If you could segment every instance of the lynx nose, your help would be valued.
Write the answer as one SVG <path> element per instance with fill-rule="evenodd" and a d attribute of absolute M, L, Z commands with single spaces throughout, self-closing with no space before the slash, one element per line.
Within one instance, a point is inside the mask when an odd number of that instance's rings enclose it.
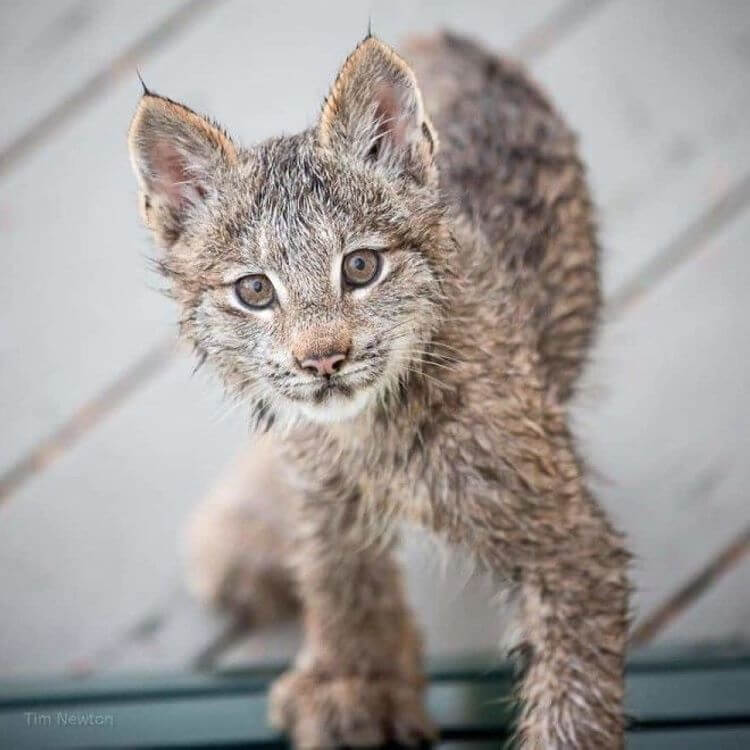
<path fill-rule="evenodd" d="M 298 363 L 302 369 L 322 377 L 330 376 L 338 370 L 346 359 L 346 354 L 342 353 L 332 353 L 319 357 L 309 357 Z"/>

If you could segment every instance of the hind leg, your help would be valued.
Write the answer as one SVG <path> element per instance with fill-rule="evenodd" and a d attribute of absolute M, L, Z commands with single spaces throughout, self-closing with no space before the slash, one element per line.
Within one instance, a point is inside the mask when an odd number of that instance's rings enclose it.
<path fill-rule="evenodd" d="M 244 450 L 190 519 L 186 537 L 188 587 L 204 603 L 227 610 L 237 618 L 255 625 L 266 624 L 293 616 L 298 611 L 298 601 L 288 563 L 290 541 L 287 532 L 287 501 L 289 493 L 281 478 L 284 474 L 273 441 L 265 435 L 255 440 Z"/>

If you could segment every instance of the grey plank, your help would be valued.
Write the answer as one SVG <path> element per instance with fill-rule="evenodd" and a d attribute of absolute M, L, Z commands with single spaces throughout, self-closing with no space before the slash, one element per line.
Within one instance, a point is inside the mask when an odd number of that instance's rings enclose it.
<path fill-rule="evenodd" d="M 750 221 L 750 211 L 703 244 L 702 250 L 619 320 L 605 328 L 576 411 L 577 430 L 584 452 L 600 477 L 599 492 L 609 510 L 629 536 L 636 555 L 632 570 L 637 585 L 636 610 L 645 615 L 698 571 L 747 523 L 748 466 L 745 457 L 750 446 L 750 404 L 745 397 L 750 371 L 750 320 L 746 314 L 750 264 L 746 250 Z M 703 638 L 710 638 L 713 628 L 721 629 L 722 608 L 703 619 Z"/>
<path fill-rule="evenodd" d="M 0 627 L 0 673 L 10 674 L 61 670 L 65 667 L 85 672 L 94 659 L 118 642 L 132 644 L 135 626 L 154 614 L 162 617 L 183 575 L 178 543 L 182 522 L 192 504 L 206 491 L 228 457 L 246 438 L 246 425 L 239 411 L 221 420 L 225 408 L 216 391 L 198 377 L 190 378 L 191 365 L 183 357 L 141 392 L 135 404 L 119 411 L 55 464 L 54 469 L 37 477 L 0 511 L 0 587 L 4 611 Z M 141 637 L 140 644 L 148 651 L 148 637 Z"/>
<path fill-rule="evenodd" d="M 2 405 L 10 436 L 0 441 L 0 466 L 9 466 L 147 347 L 156 332 L 167 331 L 172 312 L 146 293 L 142 263 L 133 250 L 147 247 L 133 217 L 133 190 L 119 134 L 132 112 L 137 86 L 121 86 L 76 126 L 67 128 L 6 183 L 0 202 L 0 217 L 12 259 L 11 274 L 3 280 L 2 382 L 19 397 Z M 705 3 L 684 4 L 679 23 L 671 23 L 674 6 L 619 2 L 595 14 L 561 46 L 542 57 L 535 68 L 582 134 L 582 146 L 591 164 L 596 193 L 604 204 L 607 288 L 614 291 L 700 212 L 706 200 L 749 168 L 749 147 L 739 126 L 744 120 L 746 66 L 737 54 L 748 20 L 743 5 L 728 3 L 727 12 L 704 19 Z M 147 66 L 145 75 L 153 87 L 216 113 L 247 140 L 307 125 L 351 39 L 359 36 L 364 6 L 348 3 L 332 25 L 313 11 L 283 4 L 266 7 L 226 6 Z M 382 4 L 373 9 L 377 31 L 394 40 L 405 30 L 448 24 L 479 35 L 498 48 L 509 47 L 560 5 L 547 0 L 540 5 L 500 3 L 488 10 L 481 4 Z M 677 168 L 661 166 L 685 128 L 701 148 L 684 153 Z M 637 129 L 625 94 L 636 89 L 653 127 Z M 669 98 L 663 90 L 676 89 L 685 69 L 697 81 L 686 95 Z M 51 320 L 44 305 L 28 305 L 28 299 L 56 300 L 57 314 Z M 110 300 L 125 297 L 131 307 L 126 320 Z M 94 194 L 98 200 L 85 202 L 87 217 L 81 221 L 82 196 Z M 625 191 L 638 203 L 626 205 L 616 197 Z M 278 54 L 287 45 L 297 54 Z M 644 38 L 641 28 L 656 25 Z M 733 131 L 720 130 L 731 119 Z"/>
<path fill-rule="evenodd" d="M 123 3 L 112 0 L 68 0 L 52 3 L 35 0 L 4 0 L 0 5 L 0 94 L 4 102 L 16 104 L 4 108 L 0 145 L 0 153 L 48 112 L 62 102 L 88 79 L 110 64 L 120 52 L 161 22 L 183 4 L 183 0 L 150 3 L 145 0 Z"/>
<path fill-rule="evenodd" d="M 302 632 L 299 623 L 292 622 L 276 625 L 271 625 L 249 631 L 216 653 L 211 666 L 223 670 L 242 669 L 248 666 L 288 663 L 292 661 L 302 641 Z"/>
<path fill-rule="evenodd" d="M 444 547 L 427 534 L 416 529 L 406 528 L 402 556 L 409 599 L 423 632 L 426 652 L 432 659 L 452 659 L 480 651 L 501 654 L 499 647 L 507 634 L 515 609 L 512 600 L 498 596 L 498 591 L 489 576 L 477 571 L 475 562 L 463 551 Z"/>
<path fill-rule="evenodd" d="M 750 36 L 750 6 L 742 0 L 726 0 L 718 13 L 716 6 L 696 0 L 675 3 L 665 0 L 617 0 L 570 34 L 565 44 L 554 48 L 534 65 L 534 69 L 581 136 L 581 148 L 589 166 L 596 201 L 601 208 L 605 258 L 605 290 L 614 294 L 704 209 L 750 171 L 750 139 L 746 138 L 750 107 L 750 70 L 747 41 Z"/>
<path fill-rule="evenodd" d="M 657 642 L 681 643 L 716 642 L 750 643 L 750 557 L 721 579 L 692 606 L 675 619 L 657 638 Z"/>
<path fill-rule="evenodd" d="M 0 463 L 9 464 L 158 337 L 170 333 L 174 311 L 148 289 L 138 249 L 146 245 L 135 224 L 133 192 L 121 135 L 137 96 L 137 87 L 122 85 L 78 122 L 70 124 L 2 184 L 2 212 L 11 270 L 0 282 L 3 301 L 2 411 L 8 429 L 0 440 Z M 716 549 L 737 524 L 742 473 L 736 458 L 747 434 L 747 411 L 736 404 L 746 379 L 741 288 L 747 281 L 738 229 L 708 267 L 666 280 L 665 288 L 605 334 L 598 359 L 611 367 L 597 376 L 613 395 L 587 417 L 592 426 L 580 430 L 597 467 L 618 483 L 603 490 L 606 503 L 635 540 L 640 607 L 647 610 Z M 13 554 L 0 587 L 15 611 L 1 669 L 56 668 L 83 663 L 169 597 L 180 571 L 172 555 L 175 530 L 162 518 L 156 533 L 144 534 L 138 523 L 123 520 L 120 504 L 138 466 L 136 487 L 159 488 L 161 512 L 176 525 L 239 438 L 213 436 L 201 421 L 209 413 L 191 403 L 203 391 L 159 381 L 0 510 Z M 744 95 L 733 88 L 738 69 L 722 46 L 747 27 L 737 5 L 728 3 L 725 20 L 704 17 L 699 4 L 685 4 L 678 24 L 660 23 L 645 4 L 613 3 L 595 16 L 535 67 L 581 132 L 608 223 L 643 240 L 614 242 L 616 262 L 640 264 L 702 208 L 712 174 L 730 174 L 726 185 L 748 165 L 744 145 L 717 127 L 713 116 L 735 117 L 725 91 L 733 92 L 741 115 Z M 363 6 L 348 5 L 333 19 L 285 4 L 259 8 L 244 4 L 219 9 L 148 65 L 145 77 L 154 88 L 213 112 L 248 140 L 308 124 L 340 60 L 362 31 Z M 450 645 L 456 631 L 468 634 L 469 646 L 496 640 L 496 622 L 480 592 L 453 607 L 419 581 L 435 578 L 412 562 L 416 601 L 437 646 Z M 494 26 L 477 9 L 475 27 L 464 26 L 502 47 L 532 27 L 534 10 L 516 12 L 517 26 L 501 24 L 501 6 Z M 657 168 L 679 130 L 679 113 L 702 147 L 672 171 Z M 401 25 L 432 25 L 437 19 L 418 5 L 400 6 L 375 29 L 388 39 L 397 37 Z M 82 529 L 103 496 L 120 502 L 106 534 L 59 536 L 62 528 Z M 660 99 L 682 69 L 698 74 L 700 57 L 716 56 L 690 96 L 665 97 L 663 130 Z M 625 94 L 632 90 L 646 98 L 654 127 L 634 129 Z M 156 432 L 158 447 L 140 437 L 158 415 L 185 428 L 175 432 L 167 458 L 163 423 Z M 152 496 L 140 491 L 132 513 L 147 528 Z M 455 24 L 463 10 L 439 6 L 446 20 Z M 637 195 L 638 209 L 618 198 L 629 186 Z M 130 587 L 109 587 L 105 581 L 124 581 L 124 570 L 131 574 Z M 670 63 L 652 74 L 648 59 Z M 31 559 L 34 545 L 46 551 L 41 562 Z M 643 34 L 650 20 L 662 31 Z M 458 614 L 456 621 L 443 621 L 444 611 Z M 193 646 L 176 638 L 183 655 Z M 607 287 L 628 275 L 614 272 Z M 680 48 L 691 53 L 680 68 Z M 712 501 L 699 503 L 696 487 Z M 59 602 L 63 587 L 74 598 Z M 184 372 L 180 363 L 165 378 Z M 683 500 L 693 487 L 693 506 Z M 82 626 L 82 610 L 93 622 Z"/>
<path fill-rule="evenodd" d="M 179 568 L 175 575 L 177 579 L 171 590 L 159 593 L 150 609 L 138 610 L 136 619 L 129 621 L 124 629 L 116 630 L 96 641 L 93 648 L 89 644 L 64 666 L 66 672 L 75 675 L 87 675 L 97 672 L 154 672 L 167 673 L 200 665 L 198 661 L 207 645 L 217 641 L 228 626 L 221 614 L 202 605 L 185 589 L 182 572 Z M 184 512 L 182 506 L 177 510 L 175 535 L 164 539 L 165 547 L 172 560 L 164 560 L 173 564 L 177 546 L 174 537 L 179 534 Z"/>
<path fill-rule="evenodd" d="M 748 524 L 716 553 L 705 566 L 681 583 L 680 587 L 655 608 L 644 615 L 633 630 L 632 641 L 636 646 L 651 642 L 662 635 L 672 622 L 693 609 L 700 607 L 704 598 L 714 589 L 722 585 L 726 576 L 731 576 L 750 553 L 750 524 Z M 721 637 L 707 629 L 703 639 L 714 642 Z M 722 620 L 720 627 L 724 628 L 726 623 Z M 728 644 L 735 644 L 732 639 Z"/>

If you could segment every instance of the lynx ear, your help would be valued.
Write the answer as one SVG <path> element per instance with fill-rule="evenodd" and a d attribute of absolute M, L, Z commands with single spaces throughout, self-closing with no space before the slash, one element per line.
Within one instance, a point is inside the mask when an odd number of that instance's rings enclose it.
<path fill-rule="evenodd" d="M 325 147 L 343 150 L 384 168 L 391 173 L 408 174 L 421 183 L 435 178 L 433 158 L 437 145 L 437 139 L 429 119 L 425 113 L 421 94 L 414 74 L 407 64 L 391 48 L 369 35 L 346 60 L 324 104 L 318 130 L 319 143 Z"/>
<path fill-rule="evenodd" d="M 159 244 L 168 248 L 180 236 L 186 221 L 199 205 L 216 189 L 217 181 L 222 168 L 237 161 L 237 152 L 229 137 L 216 125 L 184 106 L 147 92 L 142 98 L 130 127 L 129 136 L 130 157 L 140 187 L 143 218 L 147 226 L 152 229 Z"/>

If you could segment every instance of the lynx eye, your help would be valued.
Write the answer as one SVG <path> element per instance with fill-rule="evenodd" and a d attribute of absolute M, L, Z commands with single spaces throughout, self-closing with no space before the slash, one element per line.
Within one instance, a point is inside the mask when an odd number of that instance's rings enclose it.
<path fill-rule="evenodd" d="M 268 277 L 262 274 L 255 274 L 242 277 L 235 282 L 235 292 L 241 303 L 250 308 L 260 309 L 265 308 L 271 305 L 275 298 L 274 288 L 272 283 Z"/>
<path fill-rule="evenodd" d="M 367 285 L 376 279 L 381 267 L 381 256 L 377 251 L 369 249 L 360 249 L 349 253 L 343 258 L 342 265 L 342 276 L 345 283 L 352 287 L 361 287 Z"/>

